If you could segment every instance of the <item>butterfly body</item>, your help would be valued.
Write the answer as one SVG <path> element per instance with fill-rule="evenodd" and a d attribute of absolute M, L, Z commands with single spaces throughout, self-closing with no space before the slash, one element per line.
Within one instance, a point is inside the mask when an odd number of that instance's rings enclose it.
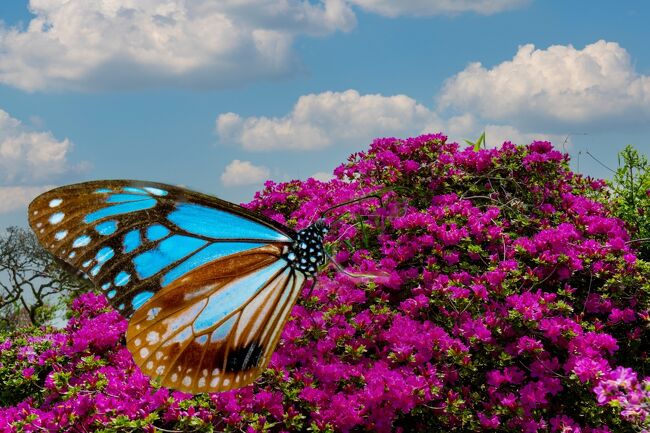
<path fill-rule="evenodd" d="M 323 247 L 323 238 L 328 231 L 328 227 L 323 220 L 318 220 L 317 222 L 302 230 L 297 233 L 295 241 L 289 251 L 286 255 L 286 259 L 294 269 L 307 275 L 313 276 L 321 265 L 325 263 L 325 251 Z"/>
<path fill-rule="evenodd" d="M 307 278 L 313 276 L 326 259 L 322 241 L 328 227 L 321 220 L 297 233 L 281 224 L 239 206 L 209 196 L 168 185 L 146 182 L 117 180 L 90 182 L 58 188 L 36 198 L 29 206 L 29 221 L 40 242 L 53 254 L 87 275 L 94 284 L 103 290 L 109 300 L 129 321 L 126 338 L 127 346 L 143 372 L 160 380 L 163 386 L 194 393 L 220 391 L 243 386 L 255 380 L 267 365 L 280 337 L 281 332 Z"/>

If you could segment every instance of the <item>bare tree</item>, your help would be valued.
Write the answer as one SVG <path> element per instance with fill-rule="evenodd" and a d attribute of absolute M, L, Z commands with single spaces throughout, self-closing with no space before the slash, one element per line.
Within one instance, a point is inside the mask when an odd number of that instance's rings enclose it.
<path fill-rule="evenodd" d="M 85 285 L 79 277 L 69 273 L 59 261 L 42 248 L 31 231 L 17 227 L 9 227 L 4 236 L 0 236 L 0 328 L 13 329 L 19 326 L 29 324 L 37 326 L 43 324 L 53 317 L 57 306 L 65 296 L 69 295 L 71 290 Z"/>

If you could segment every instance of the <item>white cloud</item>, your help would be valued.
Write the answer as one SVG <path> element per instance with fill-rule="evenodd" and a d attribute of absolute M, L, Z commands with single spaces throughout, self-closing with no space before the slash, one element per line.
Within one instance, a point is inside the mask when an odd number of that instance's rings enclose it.
<path fill-rule="evenodd" d="M 408 96 L 360 95 L 355 89 L 342 92 L 329 92 L 301 96 L 290 113 L 281 118 L 254 117 L 242 118 L 235 113 L 226 113 L 217 117 L 216 129 L 221 141 L 238 143 L 245 149 L 251 151 L 267 151 L 280 149 L 315 150 L 336 144 L 357 146 L 371 141 L 375 138 L 388 136 L 405 137 L 431 132 L 444 132 L 453 140 L 461 142 L 465 139 L 475 139 L 485 130 L 489 146 L 497 146 L 507 140 L 521 144 L 527 144 L 534 140 L 557 140 L 559 136 L 530 132 L 522 132 L 513 126 L 493 124 L 483 121 L 471 113 L 444 118 Z"/>
<path fill-rule="evenodd" d="M 22 208 L 26 208 L 27 204 L 38 195 L 43 192 L 54 187 L 55 186 L 49 185 L 44 186 L 31 187 L 19 186 L 0 186 L 0 214 L 6 213 L 18 210 Z"/>
<path fill-rule="evenodd" d="M 530 0 L 403 0 L 399 1 L 391 0 L 350 0 L 350 2 L 359 6 L 368 11 L 391 17 L 403 15 L 420 16 L 427 16 L 441 14 L 452 14 L 466 12 L 474 12 L 487 15 L 522 6 L 530 3 Z"/>
<path fill-rule="evenodd" d="M 528 132 L 523 132 L 510 125 L 502 125 L 486 124 L 483 129 L 486 135 L 486 145 L 489 147 L 498 147 L 506 141 L 521 145 L 529 144 L 534 141 L 550 141 L 560 150 L 564 141 L 566 138 L 570 144 L 570 138 L 556 134 Z"/>
<path fill-rule="evenodd" d="M 50 131 L 34 131 L 27 127 L 19 120 L 11 116 L 5 111 L 0 108 L 0 214 L 10 212 L 26 206 L 35 196 L 52 187 L 43 183 L 73 170 L 87 168 L 87 162 L 73 168 L 69 163 L 68 156 L 73 144 L 67 139 L 57 140 Z"/>
<path fill-rule="evenodd" d="M 329 172 L 317 172 L 310 176 L 310 177 L 323 182 L 327 182 L 333 179 L 334 177 L 333 173 Z"/>
<path fill-rule="evenodd" d="M 0 109 L 0 180 L 7 182 L 29 182 L 42 180 L 63 173 L 69 169 L 67 162 L 67 156 L 72 146 L 71 142 L 67 139 L 57 140 L 51 132 L 35 132 L 28 129 L 18 120 L 12 117 L 6 112 Z"/>
<path fill-rule="evenodd" d="M 379 94 L 361 95 L 355 90 L 305 95 L 299 98 L 291 111 L 283 117 L 242 117 L 235 113 L 224 113 L 217 118 L 216 129 L 221 141 L 237 143 L 248 151 L 267 151 L 279 149 L 313 150 L 335 145 L 357 147 L 377 137 L 393 136 L 406 137 L 425 132 L 444 132 L 452 140 L 462 143 L 464 139 L 474 140 L 485 130 L 488 146 L 500 146 L 505 140 L 524 145 L 536 140 L 547 140 L 564 149 L 571 146 L 570 134 L 600 129 L 625 131 L 631 125 L 644 127 L 650 120 L 650 77 L 635 73 L 628 53 L 616 43 L 599 41 L 579 51 L 570 46 L 552 46 L 545 50 L 535 50 L 532 45 L 522 46 L 511 61 L 504 62 L 489 70 L 476 63 L 449 79 L 438 97 L 437 108 L 429 108 L 406 95 L 383 96 Z"/>
<path fill-rule="evenodd" d="M 260 184 L 267 180 L 270 175 L 270 170 L 263 166 L 257 166 L 248 161 L 243 161 L 236 159 L 227 165 L 221 176 L 222 183 L 226 186 L 236 186 Z"/>
<path fill-rule="evenodd" d="M 219 116 L 216 121 L 216 130 L 222 142 L 235 142 L 241 144 L 245 149 L 253 151 L 283 149 L 311 150 L 324 148 L 333 144 L 357 143 L 378 136 L 405 136 L 419 133 L 425 125 L 432 122 L 436 115 L 427 108 L 406 95 L 384 96 L 379 94 L 361 95 L 355 90 L 349 90 L 342 92 L 326 92 L 301 96 L 289 114 L 280 118 L 250 117 L 243 119 L 235 113 L 226 113 Z"/>
<path fill-rule="evenodd" d="M 94 2 L 83 0 L 52 1 L 46 0 L 30 0 L 29 9 L 35 16 L 25 29 L 0 27 L 0 82 L 30 91 L 48 89 L 96 89 L 137 87 L 167 84 L 189 87 L 211 86 L 216 87 L 245 82 L 257 78 L 285 75 L 293 70 L 297 62 L 291 47 L 295 35 L 325 35 L 338 30 L 347 31 L 356 26 L 356 17 L 345 0 L 325 0 L 315 3 L 304 0 L 117 0 Z"/>
<path fill-rule="evenodd" d="M 462 115 L 451 117 L 446 119 L 438 118 L 438 121 L 427 125 L 424 130 L 431 132 L 436 132 L 440 131 L 448 135 L 450 139 L 465 145 L 465 140 L 474 141 L 484 132 L 486 137 L 486 145 L 489 147 L 498 147 L 506 141 L 521 145 L 528 144 L 536 140 L 549 141 L 560 146 L 566 137 L 561 135 L 531 131 L 525 132 L 511 125 L 501 124 L 493 124 L 477 117 L 471 113 L 467 113 Z"/>
<path fill-rule="evenodd" d="M 568 127 L 590 126 L 594 128 L 634 123 L 639 124 L 650 121 L 650 77 L 636 73 L 627 51 L 614 42 L 607 42 L 602 40 L 578 50 L 571 46 L 554 45 L 544 50 L 536 49 L 530 44 L 520 47 L 514 58 L 488 70 L 479 63 L 473 63 L 447 81 L 438 99 L 440 110 L 449 108 L 459 112 L 470 112 L 490 121 L 506 121 L 520 128 L 543 124 L 558 130 L 564 130 Z"/>
<path fill-rule="evenodd" d="M 348 31 L 356 27 L 355 5 L 369 12 L 392 17 L 403 15 L 423 16 L 467 12 L 490 14 L 527 4 L 530 0 L 221 0 L 68 0 L 64 1 L 30 0 L 28 8 L 34 16 L 26 27 L 0 28 L 0 82 L 29 91 L 61 89 L 96 90 L 134 88 L 170 85 L 183 87 L 212 88 L 235 86 L 255 80 L 285 76 L 297 70 L 300 62 L 292 46 L 297 36 L 324 36 L 337 31 Z"/>

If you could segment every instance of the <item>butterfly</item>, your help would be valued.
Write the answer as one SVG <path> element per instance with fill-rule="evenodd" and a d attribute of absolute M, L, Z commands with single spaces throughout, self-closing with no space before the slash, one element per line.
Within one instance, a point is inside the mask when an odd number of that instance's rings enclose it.
<path fill-rule="evenodd" d="M 50 252 L 84 274 L 105 293 L 111 304 L 129 321 L 126 336 L 127 347 L 141 370 L 150 377 L 159 379 L 162 386 L 191 393 L 216 392 L 241 387 L 253 382 L 267 366 L 292 308 L 307 279 L 312 278 L 327 259 L 322 240 L 329 229 L 322 219 L 298 232 L 250 210 L 217 198 L 177 187 L 158 183 L 127 180 L 105 180 L 88 182 L 60 187 L 38 196 L 29 206 L 29 223 L 41 244 Z"/>

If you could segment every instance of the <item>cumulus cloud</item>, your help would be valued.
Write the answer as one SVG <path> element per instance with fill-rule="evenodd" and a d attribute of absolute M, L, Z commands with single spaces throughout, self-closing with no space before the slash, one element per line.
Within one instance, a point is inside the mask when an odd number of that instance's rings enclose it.
<path fill-rule="evenodd" d="M 473 139 L 486 130 L 487 144 L 497 146 L 507 140 L 524 145 L 534 140 L 551 140 L 556 142 L 561 136 L 530 131 L 524 133 L 513 126 L 486 122 L 470 112 L 461 115 L 444 117 L 405 95 L 384 96 L 376 94 L 360 95 L 355 89 L 342 92 L 325 92 L 300 97 L 291 112 L 285 116 L 276 118 L 254 117 L 243 118 L 235 113 L 223 113 L 216 118 L 216 130 L 221 142 L 236 143 L 250 151 L 295 150 L 317 150 L 333 145 L 350 145 L 357 146 L 361 143 L 366 143 L 377 137 L 395 136 L 400 137 L 413 136 L 421 133 L 442 131 L 454 140 Z"/>
<path fill-rule="evenodd" d="M 514 58 L 487 70 L 481 63 L 473 63 L 447 81 L 438 98 L 439 110 L 449 109 L 459 112 L 470 112 L 490 121 L 507 121 L 520 128 L 543 124 L 558 130 L 573 126 L 610 127 L 617 125 L 647 122 L 650 118 L 650 77 L 636 73 L 627 51 L 618 44 L 601 40 L 580 50 L 570 46 L 555 45 L 545 49 L 537 49 L 531 44 L 520 47 Z"/>
<path fill-rule="evenodd" d="M 55 138 L 51 132 L 39 132 L 31 131 L 18 120 L 10 116 L 7 112 L 0 109 L 0 180 L 7 182 L 26 182 L 37 181 L 61 174 L 69 169 L 67 157 L 72 145 L 68 139 L 59 140 Z"/>
<path fill-rule="evenodd" d="M 67 138 L 62 140 L 55 138 L 51 132 L 34 131 L 27 127 L 19 120 L 11 116 L 5 111 L 0 108 L 0 213 L 10 212 L 26 205 L 33 198 L 51 186 L 43 185 L 46 181 L 78 168 L 69 164 L 68 159 L 72 144 Z"/>
<path fill-rule="evenodd" d="M 258 166 L 253 164 L 249 161 L 243 161 L 236 159 L 227 165 L 221 176 L 222 183 L 226 186 L 238 186 L 260 184 L 268 179 L 270 175 L 270 170 L 263 166 Z"/>
<path fill-rule="evenodd" d="M 494 124 L 482 119 L 471 113 L 466 113 L 462 115 L 449 117 L 444 119 L 440 116 L 436 122 L 428 124 L 423 131 L 436 132 L 440 131 L 448 135 L 450 139 L 458 142 L 464 144 L 466 140 L 475 141 L 485 131 L 486 143 L 487 147 L 498 147 L 506 141 L 521 145 L 530 143 L 538 140 L 551 142 L 560 145 L 566 139 L 569 144 L 571 139 L 559 134 L 554 134 L 532 130 L 521 130 L 512 125 L 506 124 Z"/>
<path fill-rule="evenodd" d="M 599 41 L 580 50 L 570 46 L 554 46 L 540 50 L 528 45 L 521 47 L 513 58 L 490 69 L 475 63 L 449 79 L 438 96 L 436 106 L 431 108 L 406 95 L 359 94 L 356 90 L 311 94 L 300 97 L 290 112 L 280 117 L 251 116 L 243 117 L 236 113 L 224 113 L 216 118 L 216 131 L 222 142 L 235 143 L 249 151 L 296 150 L 316 150 L 336 145 L 358 147 L 377 137 L 395 136 L 405 137 L 427 132 L 445 132 L 453 141 L 474 140 L 485 131 L 487 146 L 500 146 L 505 140 L 524 145 L 536 140 L 548 140 L 565 149 L 571 148 L 571 134 L 589 132 L 594 129 L 625 130 L 631 125 L 644 127 L 650 119 L 650 77 L 635 72 L 629 54 L 616 43 Z"/>
<path fill-rule="evenodd" d="M 0 82 L 30 91 L 61 88 L 86 89 L 124 88 L 168 84 L 189 87 L 211 86 L 216 87 L 238 84 L 254 79 L 281 76 L 293 70 L 297 63 L 291 47 L 295 35 L 325 35 L 335 31 L 348 31 L 356 25 L 356 17 L 345 0 L 323 0 L 317 3 L 300 0 L 257 0 L 235 1 L 190 0 L 117 0 L 98 2 L 83 0 L 52 1 L 30 0 L 29 9 L 35 16 L 25 29 L 0 27 Z"/>
<path fill-rule="evenodd" d="M 369 12 L 391 17 L 402 15 L 421 16 L 467 12 L 490 14 L 527 4 L 530 0 L 319 0 L 117 0 L 94 2 L 83 0 L 50 1 L 30 0 L 28 8 L 34 16 L 25 28 L 0 26 L 0 82 L 29 91 L 59 89 L 92 90 L 135 88 L 167 85 L 202 88 L 207 87 L 218 88 L 239 85 L 255 80 L 285 76 L 297 70 L 300 62 L 292 47 L 296 36 L 324 36 L 337 31 L 348 31 L 356 27 L 355 5 Z"/>
<path fill-rule="evenodd" d="M 355 89 L 342 92 L 326 92 L 301 96 L 290 113 L 283 117 L 252 117 L 242 118 L 233 112 L 219 115 L 216 121 L 216 130 L 222 142 L 237 142 L 245 149 L 255 151 L 269 151 L 279 149 L 289 149 L 310 150 L 321 149 L 335 143 L 342 144 L 367 140 L 375 136 L 403 136 L 420 132 L 425 125 L 434 121 L 436 114 L 406 95 L 385 96 L 378 94 L 361 95 Z"/>
<path fill-rule="evenodd" d="M 34 187 L 26 186 L 0 186 L 0 214 L 11 212 L 24 208 L 38 195 L 43 192 L 54 187 L 51 185 L 47 185 L 43 186 L 38 186 Z"/>
<path fill-rule="evenodd" d="M 327 182 L 333 179 L 334 177 L 333 173 L 329 172 L 317 172 L 310 176 L 310 177 L 323 182 Z"/>
<path fill-rule="evenodd" d="M 486 15 L 493 14 L 525 5 L 531 2 L 528 0 L 404 0 L 400 1 L 390 0 L 350 0 L 350 2 L 362 8 L 367 11 L 376 13 L 390 17 L 394 17 L 402 15 L 419 16 L 427 16 L 441 14 L 452 14 L 466 12 L 473 12 Z"/>
<path fill-rule="evenodd" d="M 534 141 L 551 141 L 556 147 L 560 148 L 566 139 L 567 146 L 570 144 L 570 137 L 564 136 L 557 134 L 553 134 L 538 132 L 523 132 L 511 125 L 503 125 L 485 124 L 482 130 L 486 133 L 486 145 L 489 147 L 497 147 L 506 141 L 521 145 L 529 144 Z"/>

